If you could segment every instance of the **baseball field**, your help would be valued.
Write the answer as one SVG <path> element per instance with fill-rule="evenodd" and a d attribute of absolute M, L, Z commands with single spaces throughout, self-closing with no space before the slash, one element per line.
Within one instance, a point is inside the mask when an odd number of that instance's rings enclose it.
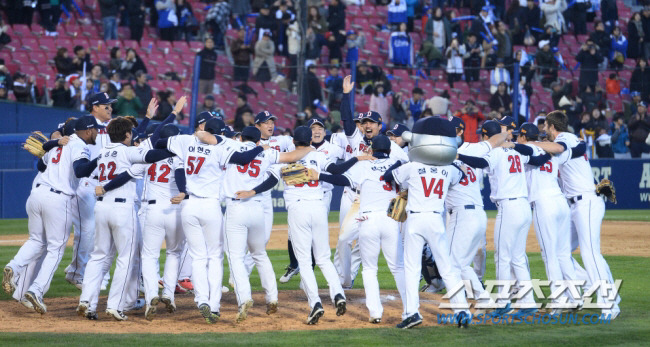
<path fill-rule="evenodd" d="M 451 312 L 437 308 L 443 294 L 422 293 L 421 306 L 424 322 L 422 326 L 409 330 L 399 330 L 393 327 L 400 321 L 401 303 L 395 289 L 395 284 L 384 260 L 380 257 L 379 279 L 384 310 L 383 322 L 378 325 L 368 324 L 361 275 L 357 276 L 353 289 L 346 292 L 348 299 L 348 314 L 338 318 L 329 302 L 325 282 L 317 268 L 316 272 L 325 308 L 325 315 L 316 326 L 304 325 L 309 310 L 305 294 L 300 289 L 297 277 L 285 284 L 279 283 L 280 297 L 278 314 L 266 316 L 259 278 L 255 270 L 251 277 L 255 303 L 247 320 L 235 325 L 236 301 L 233 290 L 223 295 L 220 321 L 214 325 L 207 325 L 197 311 L 191 294 L 177 296 L 178 311 L 172 315 L 160 310 L 154 322 L 144 320 L 144 310 L 128 312 L 129 320 L 119 323 L 101 313 L 98 321 L 89 321 L 76 316 L 75 310 L 80 292 L 64 280 L 63 268 L 71 261 L 71 246 L 67 251 L 44 299 L 49 312 L 42 316 L 12 300 L 6 293 L 0 291 L 0 346 L 51 345 L 180 345 L 191 346 L 213 344 L 254 345 L 413 345 L 454 344 L 465 343 L 491 345 L 645 345 L 650 338 L 650 301 L 648 293 L 650 286 L 650 210 L 612 210 L 607 212 L 602 230 L 601 246 L 615 279 L 621 279 L 621 314 L 616 320 L 599 324 L 568 324 L 476 324 L 465 330 L 438 324 L 437 314 Z M 5 266 L 27 238 L 27 220 L 0 220 L 0 265 Z M 286 213 L 276 213 L 271 240 L 267 248 L 278 279 L 287 263 L 287 236 Z M 531 228 L 527 245 L 532 279 L 546 279 L 544 267 L 535 235 Z M 489 212 L 487 280 L 494 278 L 492 231 L 494 212 Z M 330 246 L 334 248 L 338 227 L 338 214 L 334 212 L 330 214 Z M 102 292 L 98 312 L 103 312 L 107 292 Z M 600 313 L 596 310 L 584 309 L 577 316 Z M 226 266 L 223 283 L 227 285 L 228 271 Z M 164 260 L 164 250 L 161 254 L 161 265 Z"/>

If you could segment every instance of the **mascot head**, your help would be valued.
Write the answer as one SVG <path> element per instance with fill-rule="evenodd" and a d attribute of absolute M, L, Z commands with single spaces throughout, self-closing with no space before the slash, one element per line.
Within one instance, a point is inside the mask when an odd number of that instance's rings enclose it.
<path fill-rule="evenodd" d="M 409 150 L 408 155 L 411 161 L 418 162 L 429 165 L 449 165 L 455 160 L 457 152 L 457 143 L 455 126 L 445 118 L 435 117 L 427 117 L 419 120 L 415 123 L 411 132 L 405 131 L 402 135 L 402 139 L 409 143 Z"/>

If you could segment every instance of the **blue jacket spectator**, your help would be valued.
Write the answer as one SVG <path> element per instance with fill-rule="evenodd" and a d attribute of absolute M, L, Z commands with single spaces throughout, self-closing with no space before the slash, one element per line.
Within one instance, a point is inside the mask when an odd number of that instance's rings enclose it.
<path fill-rule="evenodd" d="M 407 23 L 407 7 L 406 0 L 392 0 L 388 7 L 388 24 L 393 25 L 397 25 L 400 23 Z"/>
<path fill-rule="evenodd" d="M 611 38 L 610 56 L 610 60 L 614 60 L 617 56 L 617 52 L 621 54 L 627 60 L 627 52 L 628 42 L 625 36 L 623 36 L 619 28 L 617 26 L 613 31 Z"/>
<path fill-rule="evenodd" d="M 612 144 L 612 148 L 614 153 L 615 158 L 630 158 L 629 149 L 628 150 L 629 142 L 629 133 L 628 128 L 624 121 L 624 114 L 617 114 L 614 118 L 611 128 L 612 134 L 611 140 Z"/>
<path fill-rule="evenodd" d="M 389 46 L 389 58 L 394 65 L 399 66 L 409 66 L 413 64 L 413 42 L 406 30 L 406 23 L 400 23 L 400 32 L 393 32 L 390 37 Z"/>

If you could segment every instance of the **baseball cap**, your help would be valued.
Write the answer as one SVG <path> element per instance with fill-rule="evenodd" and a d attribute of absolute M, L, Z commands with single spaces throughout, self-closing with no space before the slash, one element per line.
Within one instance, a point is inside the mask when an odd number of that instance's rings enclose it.
<path fill-rule="evenodd" d="M 209 94 L 205 96 L 204 100 L 210 100 L 214 101 L 215 99 L 213 95 Z"/>
<path fill-rule="evenodd" d="M 226 126 L 226 130 L 224 132 L 224 136 L 231 138 L 235 137 L 238 133 L 239 132 L 235 132 L 233 127 L 231 126 Z"/>
<path fill-rule="evenodd" d="M 535 124 L 527 122 L 522 124 L 519 130 L 519 134 L 524 136 L 528 139 L 536 139 L 538 138 L 540 133 L 538 128 Z"/>
<path fill-rule="evenodd" d="M 202 124 L 206 122 L 210 119 L 213 118 L 212 114 L 208 111 L 203 111 L 196 116 L 195 124 L 195 128 Z"/>
<path fill-rule="evenodd" d="M 550 41 L 548 40 L 541 40 L 540 42 L 539 40 L 538 46 L 540 49 L 544 47 L 545 46 L 550 44 Z"/>
<path fill-rule="evenodd" d="M 293 137 L 295 141 L 303 143 L 311 143 L 312 135 L 311 129 L 309 127 L 305 126 L 298 126 L 294 131 L 294 135 Z"/>
<path fill-rule="evenodd" d="M 214 135 L 219 135 L 223 134 L 226 130 L 227 129 L 224 122 L 217 118 L 213 117 L 211 118 L 205 122 L 205 131 L 207 131 Z"/>
<path fill-rule="evenodd" d="M 310 127 L 315 124 L 317 124 L 323 127 L 324 127 L 324 122 L 318 117 L 313 117 L 307 121 L 307 126 Z"/>
<path fill-rule="evenodd" d="M 437 117 L 427 117 L 418 120 L 414 125 L 412 132 L 416 134 L 436 135 L 443 136 L 452 137 L 456 138 L 456 130 L 452 123 L 445 118 Z"/>
<path fill-rule="evenodd" d="M 481 9 L 481 11 L 489 12 L 491 8 L 490 6 L 483 6 Z"/>
<path fill-rule="evenodd" d="M 255 122 L 253 123 L 257 124 L 265 122 L 269 120 L 270 119 L 277 120 L 277 117 L 271 114 L 270 112 L 266 111 L 261 111 L 263 112 L 259 112 L 255 117 Z"/>
<path fill-rule="evenodd" d="M 377 123 L 381 123 L 382 121 L 381 115 L 378 112 L 374 111 L 368 111 L 370 112 L 360 114 L 360 121 L 362 121 L 362 122 L 367 119 L 372 121 L 373 122 Z"/>
<path fill-rule="evenodd" d="M 640 101 L 637 105 L 637 107 L 641 106 L 642 107 L 647 108 L 647 104 L 643 101 Z"/>
<path fill-rule="evenodd" d="M 402 124 L 395 124 L 395 126 L 391 129 L 386 132 L 387 135 L 390 135 L 398 137 L 402 135 L 402 133 L 409 130 L 408 127 Z"/>
<path fill-rule="evenodd" d="M 485 121 L 481 127 L 481 134 L 486 136 L 491 137 L 497 134 L 501 133 L 501 126 L 497 121 L 491 120 L 487 120 L 489 121 Z"/>
<path fill-rule="evenodd" d="M 75 128 L 77 119 L 75 118 L 73 118 L 64 125 L 62 129 L 63 129 L 62 134 L 65 136 L 69 136 L 75 133 Z"/>
<path fill-rule="evenodd" d="M 371 139 L 371 148 L 376 151 L 386 151 L 390 150 L 391 147 L 391 143 L 388 137 L 384 135 L 378 135 Z"/>
<path fill-rule="evenodd" d="M 116 99 L 111 99 L 108 94 L 104 92 L 94 94 L 88 98 L 88 103 L 91 105 L 100 105 L 111 104 L 117 101 Z"/>
<path fill-rule="evenodd" d="M 242 138 L 246 137 L 247 138 L 251 139 L 252 141 L 256 143 L 260 140 L 261 136 L 261 132 L 257 127 L 253 126 L 248 126 L 244 128 L 243 129 L 241 133 Z"/>
<path fill-rule="evenodd" d="M 180 134 L 180 130 L 176 125 L 172 124 L 166 124 L 161 128 L 160 133 L 160 138 L 163 139 L 169 138 L 169 137 L 178 135 Z"/>
<path fill-rule="evenodd" d="M 145 131 L 147 137 L 151 136 L 155 131 L 159 124 L 160 123 L 150 123 L 147 127 Z"/>
<path fill-rule="evenodd" d="M 364 114 L 360 113 L 355 117 L 354 118 L 354 122 L 360 122 L 362 117 L 364 116 L 362 115 Z"/>
<path fill-rule="evenodd" d="M 639 96 L 642 94 L 638 91 L 632 91 L 630 94 L 631 97 Z"/>
<path fill-rule="evenodd" d="M 455 128 L 459 128 L 463 130 L 465 129 L 465 124 L 463 120 L 459 117 L 453 117 L 450 121 L 454 126 Z"/>
<path fill-rule="evenodd" d="M 134 127 L 132 130 L 132 142 L 133 144 L 140 140 L 144 139 L 146 138 L 146 134 L 142 133 L 138 133 Z"/>
<path fill-rule="evenodd" d="M 507 116 L 497 121 L 497 122 L 502 125 L 506 126 L 510 129 L 516 129 L 516 124 L 513 118 L 509 116 Z"/>
<path fill-rule="evenodd" d="M 74 128 L 75 131 L 80 131 L 89 129 L 93 128 L 98 129 L 104 128 L 105 127 L 99 124 L 98 125 L 96 118 L 93 116 L 88 115 L 80 117 L 75 123 Z"/>

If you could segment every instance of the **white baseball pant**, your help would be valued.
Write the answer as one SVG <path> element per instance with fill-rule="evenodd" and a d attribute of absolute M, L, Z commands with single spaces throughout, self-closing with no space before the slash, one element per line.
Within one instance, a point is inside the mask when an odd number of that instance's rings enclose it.
<path fill-rule="evenodd" d="M 278 290 L 272 265 L 266 251 L 265 217 L 252 215 L 250 211 L 260 211 L 263 207 L 261 201 L 250 199 L 244 201 L 228 199 L 225 220 L 225 238 L 227 246 L 229 263 L 231 272 L 235 286 L 235 291 L 239 305 L 252 300 L 252 296 L 248 270 L 244 263 L 244 258 L 248 249 L 260 276 L 260 280 L 266 294 L 266 303 L 278 301 Z"/>
<path fill-rule="evenodd" d="M 485 212 L 481 206 L 467 205 L 447 210 L 446 227 L 447 238 L 449 242 L 449 254 L 452 260 L 457 262 L 462 280 L 470 281 L 472 287 L 474 298 L 478 298 L 486 292 L 471 264 L 480 248 L 482 242 L 485 238 L 487 223 L 487 217 Z"/>
<path fill-rule="evenodd" d="M 46 254 L 44 253 L 37 260 L 32 262 L 26 266 L 20 269 L 14 269 L 14 276 L 16 287 L 12 295 L 15 300 L 20 301 L 24 300 L 24 294 L 26 293 L 36 277 Z M 46 292 L 50 289 L 49 288 L 45 288 L 44 292 Z"/>
<path fill-rule="evenodd" d="M 473 265 L 473 269 L 480 281 L 482 281 L 485 274 L 486 268 L 486 264 L 487 254 L 486 245 L 487 247 L 486 237 L 484 236 L 479 245 L 478 251 L 476 253 L 472 261 Z"/>
<path fill-rule="evenodd" d="M 378 211 L 374 212 L 362 212 L 359 230 L 359 244 L 363 266 L 362 275 L 366 297 L 366 304 L 371 318 L 381 318 L 383 313 L 383 308 L 380 298 L 380 289 L 377 277 L 379 252 L 382 250 L 389 269 L 393 275 L 401 299 L 404 300 L 405 296 L 405 285 L 403 255 L 403 242 L 401 236 L 399 223 L 386 215 L 386 211 Z M 402 319 L 407 318 L 405 309 L 402 314 Z"/>
<path fill-rule="evenodd" d="M 312 267 L 312 250 L 316 262 L 327 282 L 330 289 L 330 295 L 333 301 L 336 294 L 344 294 L 335 268 L 330 259 L 331 253 L 329 246 L 329 238 L 326 208 L 321 200 L 298 200 L 288 206 L 288 222 L 293 248 L 301 270 L 301 285 L 307 295 L 309 305 L 312 309 L 315 304 L 321 301 L 318 292 L 318 285 Z"/>
<path fill-rule="evenodd" d="M 182 252 L 180 258 L 179 270 L 178 275 L 178 280 L 191 279 L 192 271 L 192 259 L 189 253 L 189 248 L 185 239 L 183 242 Z"/>
<path fill-rule="evenodd" d="M 264 215 L 264 226 L 265 246 L 270 239 L 271 234 L 273 225 L 273 206 L 271 198 L 264 198 L 260 201 L 263 207 Z M 244 261 L 249 277 L 251 273 L 255 264 L 255 262 L 250 252 L 248 252 L 244 258 Z"/>
<path fill-rule="evenodd" d="M 359 216 L 359 202 L 356 193 L 347 193 L 343 192 L 341 200 L 339 219 L 340 227 L 337 245 L 334 256 L 334 263 L 338 273 L 342 285 L 349 288 L 357 275 L 361 264 L 361 259 L 359 247 L 357 243 L 359 230 L 359 223 L 357 219 Z"/>
<path fill-rule="evenodd" d="M 183 229 L 189 248 L 189 254 L 192 259 L 192 282 L 194 287 L 195 297 L 194 301 L 199 305 L 208 304 L 213 312 L 220 311 L 221 288 L 223 273 L 223 246 L 224 240 L 222 228 L 222 216 L 220 200 L 216 198 L 201 198 L 191 195 L 189 199 L 182 204 L 181 215 Z"/>
<path fill-rule="evenodd" d="M 75 281 L 83 281 L 86 266 L 89 260 L 90 254 L 93 250 L 94 246 L 95 228 L 95 220 L 94 209 L 96 201 L 95 191 L 94 190 L 98 181 L 83 177 L 77 189 L 77 195 L 73 204 L 73 213 L 74 237 L 72 259 L 70 264 L 65 270 L 67 277 Z"/>

